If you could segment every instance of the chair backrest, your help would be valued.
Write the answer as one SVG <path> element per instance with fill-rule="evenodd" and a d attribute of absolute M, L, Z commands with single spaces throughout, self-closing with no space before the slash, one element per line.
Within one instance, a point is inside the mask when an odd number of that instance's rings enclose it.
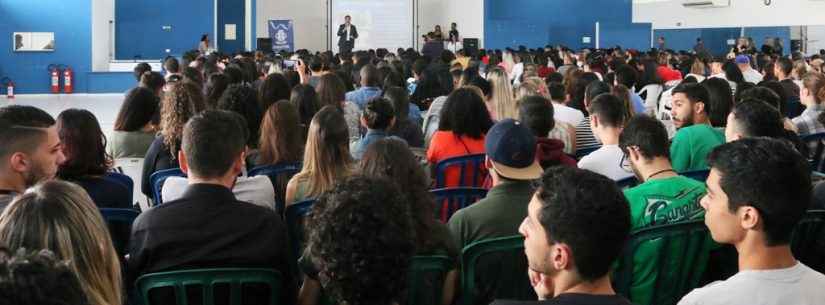
<path fill-rule="evenodd" d="M 705 270 L 711 250 L 715 246 L 702 219 L 688 222 L 659 226 L 643 229 L 633 233 L 619 260 L 619 267 L 614 271 L 613 281 L 616 291 L 638 305 L 663 304 L 676 304 L 680 298 L 699 285 Z"/>
<path fill-rule="evenodd" d="M 297 261 L 303 251 L 303 245 L 305 240 L 304 223 L 312 208 L 316 201 L 315 198 L 294 203 L 288 206 L 285 211 L 285 216 L 288 232 L 292 245 L 293 261 Z"/>
<path fill-rule="evenodd" d="M 458 187 L 456 188 L 444 188 L 431 190 L 430 193 L 434 195 L 435 199 L 435 215 L 445 224 L 455 212 L 472 204 L 486 196 L 488 190 L 483 188 L 467 187 Z"/>
<path fill-rule="evenodd" d="M 459 185 L 452 185 L 449 187 L 480 187 L 483 183 L 487 172 L 484 166 L 485 154 L 472 154 L 456 157 L 448 158 L 437 163 L 436 168 L 436 183 L 435 188 L 442 188 L 447 187 L 447 170 L 453 168 L 459 168 Z"/>
<path fill-rule="evenodd" d="M 679 175 L 693 179 L 702 182 L 706 182 L 707 179 L 709 175 L 710 171 L 709 169 L 704 169 L 706 170 L 698 170 L 679 173 Z"/>
<path fill-rule="evenodd" d="M 815 133 L 817 134 L 812 134 L 802 137 L 802 141 L 807 144 L 810 150 L 810 154 L 808 159 L 811 167 L 811 170 L 816 171 L 821 171 L 822 166 L 823 152 L 825 152 L 825 142 L 822 141 L 825 140 L 825 133 Z"/>
<path fill-rule="evenodd" d="M 450 259 L 445 256 L 414 256 L 412 261 L 408 275 L 408 295 L 405 304 L 412 305 L 441 305 L 442 301 L 443 289 L 446 275 L 450 267 Z"/>
<path fill-rule="evenodd" d="M 171 169 L 161 170 L 151 174 L 150 179 L 150 183 L 152 190 L 154 205 L 158 205 L 163 203 L 161 192 L 164 182 L 170 177 L 186 177 L 186 176 L 179 167 Z"/>
<path fill-rule="evenodd" d="M 791 247 L 795 257 L 804 264 L 813 269 L 821 273 L 825 273 L 825 210 L 812 210 L 807 212 L 801 221 L 796 226 L 793 233 L 791 241 Z"/>
<path fill-rule="evenodd" d="M 122 158 L 114 160 L 113 170 L 127 176 L 133 181 L 133 201 L 139 204 L 142 210 L 148 209 L 149 206 L 147 198 L 141 192 L 140 188 L 142 181 L 142 170 L 144 162 L 144 158 Z"/>
<path fill-rule="evenodd" d="M 462 275 L 462 297 L 464 305 L 488 304 L 495 299 L 528 300 L 533 300 L 537 298 L 526 274 L 528 266 L 526 257 L 524 253 L 523 236 L 512 236 L 486 240 L 475 242 L 465 247 L 462 251 L 461 257 Z"/>
<path fill-rule="evenodd" d="M 141 212 L 133 209 L 100 208 L 99 210 L 103 219 L 107 224 L 114 246 L 119 256 L 122 257 L 128 253 L 128 247 L 132 224 Z"/>
<path fill-rule="evenodd" d="M 296 174 L 301 171 L 302 165 L 301 163 L 280 163 L 282 164 L 259 166 L 254 168 L 247 173 L 249 177 L 263 175 L 268 177 L 275 191 L 276 196 L 275 200 L 276 206 L 275 208 L 279 215 L 283 215 L 286 187 L 289 180 Z"/>
<path fill-rule="evenodd" d="M 136 284 L 144 305 L 155 305 L 150 298 L 150 292 L 157 289 L 172 289 L 174 293 L 174 303 L 170 300 L 163 300 L 162 304 L 188 305 L 192 289 L 198 289 L 203 305 L 214 305 L 216 296 L 220 294 L 215 292 L 223 287 L 228 286 L 229 290 L 229 305 L 240 305 L 245 297 L 242 293 L 244 286 L 255 285 L 264 285 L 269 289 L 268 297 L 265 304 L 274 305 L 279 304 L 283 277 L 278 271 L 270 269 L 232 268 L 224 269 L 202 269 L 175 271 L 146 274 L 137 279 Z"/>

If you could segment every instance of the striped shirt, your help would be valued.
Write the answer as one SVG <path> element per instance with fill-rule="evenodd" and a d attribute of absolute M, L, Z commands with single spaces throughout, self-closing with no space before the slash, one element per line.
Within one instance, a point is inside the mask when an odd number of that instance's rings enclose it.
<path fill-rule="evenodd" d="M 576 127 L 576 146 L 577 150 L 582 150 L 596 148 L 600 147 L 601 143 L 597 140 L 593 134 L 590 124 L 589 116 L 584 118 Z"/>

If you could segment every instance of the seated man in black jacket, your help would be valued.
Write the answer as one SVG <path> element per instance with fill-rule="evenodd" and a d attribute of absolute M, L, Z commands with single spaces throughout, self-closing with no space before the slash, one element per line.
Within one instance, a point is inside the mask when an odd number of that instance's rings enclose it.
<path fill-rule="evenodd" d="M 128 285 L 132 285 L 138 276 L 148 273 L 186 269 L 239 267 L 248 268 L 268 268 L 278 270 L 283 277 L 281 304 L 293 304 L 295 300 L 295 276 L 290 268 L 287 231 L 281 219 L 270 209 L 237 200 L 231 190 L 244 165 L 247 135 L 245 120 L 235 113 L 215 110 L 203 112 L 189 120 L 183 129 L 182 150 L 178 156 L 182 170 L 188 173 L 189 186 L 180 199 L 164 203 L 141 214 L 133 224 L 128 263 Z"/>

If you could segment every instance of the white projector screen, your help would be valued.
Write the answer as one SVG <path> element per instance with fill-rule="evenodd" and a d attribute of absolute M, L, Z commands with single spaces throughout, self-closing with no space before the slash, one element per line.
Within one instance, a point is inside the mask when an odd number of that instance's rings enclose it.
<path fill-rule="evenodd" d="M 413 0 L 332 0 L 332 17 L 330 29 L 332 31 L 333 49 L 338 50 L 338 40 L 337 31 L 340 25 L 344 23 L 344 17 L 348 15 L 352 17 L 352 24 L 356 26 L 359 36 L 355 43 L 354 50 L 385 48 L 392 51 L 400 47 L 406 48 L 413 47 Z"/>

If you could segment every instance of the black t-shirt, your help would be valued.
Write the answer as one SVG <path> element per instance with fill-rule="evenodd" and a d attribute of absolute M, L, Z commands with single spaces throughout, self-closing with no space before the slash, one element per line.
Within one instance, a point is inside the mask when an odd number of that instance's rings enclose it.
<path fill-rule="evenodd" d="M 565 293 L 551 299 L 542 301 L 519 301 L 497 300 L 492 303 L 492 305 L 632 305 L 632 303 L 623 297 L 618 295 L 596 295 L 573 293 Z"/>

